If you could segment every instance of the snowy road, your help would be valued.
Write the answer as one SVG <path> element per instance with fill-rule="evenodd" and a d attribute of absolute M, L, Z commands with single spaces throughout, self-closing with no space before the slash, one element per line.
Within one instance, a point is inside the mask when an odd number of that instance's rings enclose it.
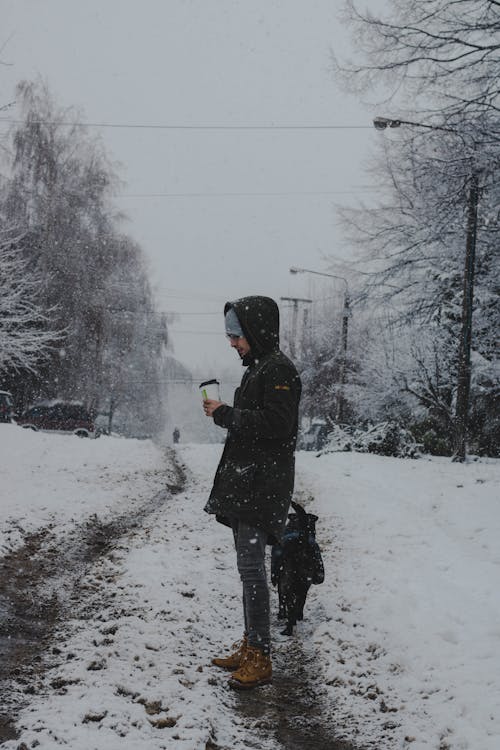
<path fill-rule="evenodd" d="M 87 441 L 26 433 L 11 426 L 0 426 L 6 500 L 0 508 L 0 539 L 3 545 L 0 609 L 4 603 L 0 636 L 11 636 L 2 666 L 12 680 L 3 683 L 1 714 L 17 721 L 2 728 L 5 749 L 84 750 L 222 750 L 319 748 L 323 750 L 497 750 L 500 745 L 500 630 L 498 539 L 500 535 L 499 461 L 487 460 L 460 466 L 443 459 L 408 461 L 356 454 L 298 455 L 297 496 L 320 516 L 317 535 L 324 554 L 327 576 L 324 585 L 311 588 L 305 619 L 292 639 L 278 640 L 274 621 L 274 684 L 242 696 L 226 688 L 227 675 L 209 666 L 211 656 L 241 636 L 240 590 L 228 531 L 202 512 L 221 446 L 179 446 L 178 460 L 185 465 L 185 482 L 166 452 L 147 441 L 116 440 Z"/>
<path fill-rule="evenodd" d="M 302 639 L 285 640 L 275 648 L 275 684 L 251 694 L 240 695 L 227 688 L 227 675 L 209 666 L 211 656 L 239 636 L 240 592 L 235 580 L 233 554 L 226 531 L 214 524 L 199 510 L 206 495 L 206 478 L 189 474 L 186 487 L 180 480 L 175 492 L 165 491 L 105 524 L 93 517 L 63 539 L 46 528 L 31 537 L 3 564 L 17 571 L 2 594 L 8 597 L 13 615 L 10 629 L 16 633 L 7 656 L 3 695 L 10 720 L 20 711 L 17 730 L 14 722 L 4 722 L 5 747 L 88 748 L 172 748 L 236 750 L 247 748 L 302 750 L 321 748 L 348 750 L 352 745 L 336 740 L 330 724 L 325 721 L 325 709 L 317 678 L 318 665 L 301 648 Z M 27 598 L 36 594 L 37 602 L 18 616 Z M 8 693 L 6 683 L 13 680 L 18 689 Z"/>

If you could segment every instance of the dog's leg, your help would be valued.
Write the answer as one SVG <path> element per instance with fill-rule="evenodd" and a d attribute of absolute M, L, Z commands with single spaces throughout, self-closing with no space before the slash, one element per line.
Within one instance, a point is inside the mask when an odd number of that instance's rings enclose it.
<path fill-rule="evenodd" d="M 304 619 L 304 608 L 308 592 L 309 586 L 307 586 L 302 589 L 299 599 L 297 611 L 297 619 L 301 621 Z"/>
<path fill-rule="evenodd" d="M 295 623 L 294 616 L 295 597 L 294 592 L 290 590 L 284 581 L 282 601 L 283 607 L 283 614 L 286 621 L 286 627 L 281 633 L 282 635 L 289 636 L 293 635 L 293 627 Z"/>
<path fill-rule="evenodd" d="M 297 590 L 288 591 L 288 595 L 286 601 L 287 602 L 286 613 L 287 624 L 285 630 L 281 633 L 284 635 L 291 636 L 297 621 Z"/>

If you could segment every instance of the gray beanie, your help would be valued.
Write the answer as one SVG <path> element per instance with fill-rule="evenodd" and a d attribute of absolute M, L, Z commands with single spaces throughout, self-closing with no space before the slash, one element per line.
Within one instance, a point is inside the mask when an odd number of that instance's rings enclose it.
<path fill-rule="evenodd" d="M 225 316 L 225 326 L 226 334 L 236 336 L 243 337 L 244 333 L 241 327 L 241 325 L 236 313 L 233 308 L 229 308 Z"/>

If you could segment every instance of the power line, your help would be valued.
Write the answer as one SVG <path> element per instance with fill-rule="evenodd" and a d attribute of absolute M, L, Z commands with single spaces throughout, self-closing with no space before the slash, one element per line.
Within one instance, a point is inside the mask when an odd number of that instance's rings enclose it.
<path fill-rule="evenodd" d="M 161 310 L 157 312 L 170 315 L 203 316 L 220 316 L 222 319 L 223 313 L 220 311 L 216 312 L 210 311 L 212 312 L 187 312 L 167 310 Z"/>
<path fill-rule="evenodd" d="M 164 379 L 166 378 L 138 380 L 125 381 L 119 385 L 126 387 L 144 385 L 181 385 L 198 390 L 199 383 L 207 375 L 202 375 L 196 379 L 181 378 L 175 379 Z M 219 378 L 219 382 L 222 388 L 230 388 L 239 386 L 241 381 L 231 381 L 223 380 Z M 201 405 L 201 397 L 200 399 L 200 407 Z"/>
<path fill-rule="evenodd" d="M 182 300 L 188 300 L 192 302 L 194 297 L 202 299 L 208 303 L 213 301 L 213 304 L 226 301 L 226 297 L 222 295 L 217 295 L 198 290 L 185 290 L 181 289 L 177 290 L 173 288 L 155 284 L 150 287 L 151 294 L 155 298 L 166 298 Z M 112 287 L 124 288 L 127 290 L 136 289 L 136 284 L 134 280 L 124 281 L 120 281 L 112 280 L 107 287 L 96 287 L 93 289 L 104 293 L 112 291 Z"/>
<path fill-rule="evenodd" d="M 221 301 L 225 301 L 227 299 L 222 295 L 217 295 L 194 289 L 192 290 L 177 289 L 159 285 L 153 285 L 153 293 L 157 296 L 168 297 L 174 299 L 186 299 L 192 301 L 194 296 L 197 298 L 206 298 L 206 301 L 215 304 Z M 155 290 L 159 290 L 163 293 L 161 295 L 157 294 Z"/>
<path fill-rule="evenodd" d="M 200 380 L 207 376 L 200 375 L 199 378 L 167 378 L 151 379 L 126 381 L 121 385 L 150 384 L 148 383 L 157 384 L 166 384 L 171 383 L 175 384 L 192 385 L 198 386 Z M 219 381 L 222 386 L 227 385 L 232 385 L 236 386 L 240 385 L 240 381 L 229 381 L 219 378 Z"/>
<path fill-rule="evenodd" d="M 191 330 L 176 329 L 170 327 L 168 330 L 172 333 L 190 334 L 203 335 L 216 335 L 222 337 L 225 335 L 224 330 L 222 329 L 216 333 L 215 331 Z"/>
<path fill-rule="evenodd" d="M 115 198 L 194 198 L 212 197 L 216 198 L 221 197 L 284 197 L 322 196 L 341 195 L 345 195 L 376 192 L 375 188 L 371 189 L 336 190 L 326 191 L 271 191 L 261 192 L 257 191 L 219 192 L 159 193 L 131 194 L 117 194 Z"/>
<path fill-rule="evenodd" d="M 82 127 L 91 127 L 123 129 L 146 129 L 192 131 L 314 131 L 347 130 L 372 130 L 373 125 L 329 124 L 243 124 L 239 125 L 227 124 L 196 124 L 174 123 L 167 124 L 148 123 L 89 122 L 55 121 L 41 119 L 29 121 L 31 124 L 44 125 L 53 125 L 71 127 L 77 126 Z M 12 124 L 24 124 L 25 120 L 12 118 L 0 118 L 0 122 Z"/>

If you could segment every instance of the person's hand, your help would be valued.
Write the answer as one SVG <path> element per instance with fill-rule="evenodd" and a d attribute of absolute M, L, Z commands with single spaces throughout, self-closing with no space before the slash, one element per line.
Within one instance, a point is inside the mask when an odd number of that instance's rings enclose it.
<path fill-rule="evenodd" d="M 220 406 L 224 403 L 216 400 L 208 399 L 203 400 L 203 408 L 206 416 L 211 417 L 213 416 L 213 412 Z"/>

